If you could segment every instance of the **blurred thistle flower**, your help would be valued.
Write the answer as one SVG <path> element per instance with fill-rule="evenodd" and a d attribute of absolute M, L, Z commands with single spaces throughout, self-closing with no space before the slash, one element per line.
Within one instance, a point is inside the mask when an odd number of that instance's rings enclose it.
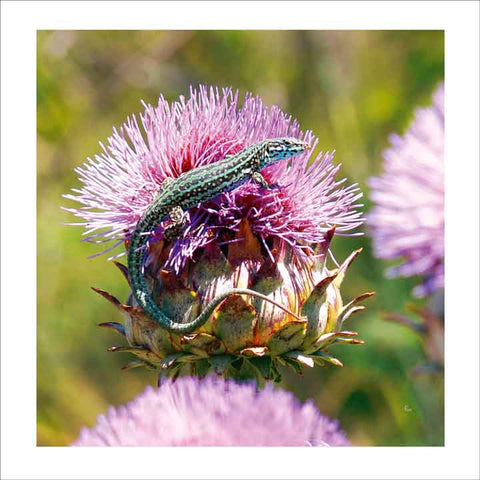
<path fill-rule="evenodd" d="M 414 288 L 414 296 L 422 297 L 444 287 L 444 87 L 442 83 L 433 95 L 433 106 L 417 109 L 413 122 L 404 136 L 392 135 L 390 139 L 392 146 L 383 153 L 385 171 L 381 176 L 370 178 L 371 198 L 375 205 L 367 218 L 373 240 L 375 256 L 385 259 L 405 259 L 404 263 L 387 270 L 387 277 L 421 275 L 424 279 L 422 284 Z"/>
<path fill-rule="evenodd" d="M 84 428 L 73 446 L 349 446 L 350 442 L 339 428 L 338 422 L 321 415 L 311 401 L 302 405 L 290 392 L 274 389 L 269 385 L 259 392 L 254 384 L 239 384 L 210 376 L 202 380 L 184 377 L 174 383 L 166 379 L 158 389 L 149 387 L 135 399 L 124 406 L 109 409 L 107 414 L 98 417 L 96 426 L 90 429 Z"/>
<path fill-rule="evenodd" d="M 106 291 L 94 289 L 125 313 L 125 325 L 112 322 L 102 323 L 127 337 L 128 347 L 112 347 L 110 351 L 129 351 L 140 358 L 126 367 L 145 365 L 172 376 L 178 374 L 182 366 L 189 364 L 193 373 L 203 377 L 212 367 L 219 374 L 262 379 L 279 379 L 277 363 L 299 369 L 301 365 L 342 364 L 325 350 L 333 343 L 362 343 L 352 337 L 357 333 L 341 331 L 343 321 L 351 314 L 362 309 L 357 303 L 372 294 L 361 295 L 344 306 L 339 289 L 348 267 L 359 251 L 350 255 L 340 267 L 331 271 L 324 266 L 333 233 L 346 234 L 363 222 L 357 202 L 361 195 L 356 185 L 343 186 L 344 180 L 334 180 L 341 165 L 333 166 L 333 153 L 319 154 L 312 159 L 310 151 L 290 161 L 283 161 L 264 169 L 262 173 L 268 182 L 280 185 L 266 192 L 251 182 L 191 209 L 189 213 L 190 221 L 180 238 L 172 242 L 163 237 L 164 223 L 158 226 L 150 244 L 145 266 L 145 277 L 150 284 L 153 298 L 167 316 L 185 322 L 192 321 L 212 298 L 230 288 L 250 288 L 269 296 L 295 314 L 305 318 L 301 321 L 266 302 L 241 296 L 232 296 L 222 303 L 210 320 L 196 333 L 182 336 L 169 334 L 138 308 L 132 298 L 124 305 Z M 175 177 L 193 168 L 219 160 L 263 139 L 288 136 L 303 139 L 315 147 L 317 142 L 311 132 L 301 132 L 297 123 L 275 106 L 267 109 L 260 99 L 247 94 L 242 106 L 238 108 L 238 92 L 201 87 L 190 92 L 190 98 L 169 104 L 162 96 L 156 108 L 146 104 L 142 117 L 143 133 L 134 116 L 109 138 L 103 154 L 76 170 L 85 187 L 66 197 L 85 205 L 77 209 L 66 209 L 85 220 L 87 241 L 100 242 L 111 240 L 128 243 L 128 237 L 167 177 Z M 116 262 L 128 281 L 128 268 Z"/>

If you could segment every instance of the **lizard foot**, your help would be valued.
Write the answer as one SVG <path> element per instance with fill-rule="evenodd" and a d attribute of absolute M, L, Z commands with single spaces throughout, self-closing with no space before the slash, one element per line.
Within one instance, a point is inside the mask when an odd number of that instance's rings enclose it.
<path fill-rule="evenodd" d="M 180 237 L 187 223 L 186 215 L 184 213 L 181 207 L 174 207 L 170 212 L 169 216 L 172 222 L 171 224 L 167 226 L 164 230 L 164 237 L 169 241 L 174 241 Z"/>

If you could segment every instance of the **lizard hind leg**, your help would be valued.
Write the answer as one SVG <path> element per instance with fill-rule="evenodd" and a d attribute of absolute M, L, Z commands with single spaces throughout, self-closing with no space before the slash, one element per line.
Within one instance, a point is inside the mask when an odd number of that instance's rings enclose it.
<path fill-rule="evenodd" d="M 256 184 L 263 188 L 268 189 L 275 189 L 280 188 L 280 185 L 276 183 L 268 183 L 267 181 L 260 172 L 254 172 L 252 175 L 252 181 Z"/>
<path fill-rule="evenodd" d="M 181 234 L 187 223 L 186 216 L 181 207 L 177 206 L 172 209 L 169 213 L 169 217 L 171 222 L 164 230 L 164 235 L 167 240 L 173 241 L 179 238 Z"/>
<path fill-rule="evenodd" d="M 269 184 L 268 183 L 260 172 L 256 171 L 258 172 L 253 172 L 252 177 L 251 177 L 253 182 L 263 188 L 269 188 Z"/>

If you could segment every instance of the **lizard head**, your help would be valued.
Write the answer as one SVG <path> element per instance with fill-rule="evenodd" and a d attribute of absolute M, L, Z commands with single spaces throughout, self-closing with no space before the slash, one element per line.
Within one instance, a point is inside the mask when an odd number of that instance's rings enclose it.
<path fill-rule="evenodd" d="M 292 138 L 288 138 L 283 138 L 269 139 L 264 141 L 264 143 L 266 154 L 262 162 L 262 168 L 292 156 L 300 154 L 312 147 L 309 144 L 302 140 Z"/>

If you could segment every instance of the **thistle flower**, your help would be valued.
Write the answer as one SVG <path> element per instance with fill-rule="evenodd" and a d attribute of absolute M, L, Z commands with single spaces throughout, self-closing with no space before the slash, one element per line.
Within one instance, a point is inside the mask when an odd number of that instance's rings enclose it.
<path fill-rule="evenodd" d="M 238 384 L 218 378 L 208 377 L 202 380 L 184 377 L 175 382 L 165 381 L 156 389 L 149 387 L 135 399 L 125 406 L 109 409 L 106 415 L 99 415 L 96 427 L 83 429 L 73 446 L 350 446 L 349 442 L 343 432 L 339 430 L 338 422 L 321 415 L 311 401 L 301 405 L 291 392 L 273 389 L 268 385 L 259 392 L 253 384 Z"/>
<path fill-rule="evenodd" d="M 384 172 L 381 176 L 370 179 L 371 197 L 375 205 L 367 219 L 373 239 L 374 251 L 377 257 L 385 259 L 404 259 L 403 263 L 387 270 L 387 277 L 421 275 L 424 281 L 413 290 L 414 296 L 424 296 L 444 286 L 444 133 L 444 88 L 442 83 L 433 96 L 433 106 L 417 109 L 413 122 L 404 136 L 392 135 L 390 139 L 392 146 L 384 152 Z"/>
<path fill-rule="evenodd" d="M 304 135 L 299 129 L 298 123 L 275 106 L 267 109 L 260 99 L 247 94 L 241 108 L 238 108 L 238 92 L 201 87 L 197 90 L 192 89 L 188 101 L 182 95 L 178 102 L 168 103 L 161 95 L 157 108 L 145 104 L 145 113 L 140 115 L 143 133 L 135 116 L 131 116 L 124 125 L 109 138 L 106 146 L 100 143 L 104 152 L 75 170 L 84 186 L 73 194 L 65 197 L 81 203 L 84 207 L 64 209 L 85 220 L 76 224 L 86 227 L 85 241 L 98 243 L 115 241 L 111 248 L 128 240 L 138 221 L 157 194 L 164 180 L 238 152 L 248 145 L 267 138 L 282 137 L 303 138 L 315 148 L 317 141 L 309 130 Z M 333 180 L 341 165 L 332 165 L 333 153 L 319 154 L 311 160 L 311 152 L 290 163 L 280 162 L 263 171 L 265 179 L 271 183 L 278 182 L 284 188 L 274 189 L 265 196 L 265 191 L 250 183 L 190 210 L 190 224 L 171 248 L 164 267 L 180 274 L 187 261 L 192 259 L 196 250 L 211 243 L 217 243 L 238 232 L 243 220 L 247 220 L 253 232 L 271 255 L 267 240 L 289 244 L 296 254 L 312 250 L 309 245 L 321 242 L 326 231 L 334 225 L 338 234 L 349 231 L 362 224 L 361 213 L 355 203 L 361 196 L 356 185 L 339 188 L 345 182 Z M 304 174 L 310 162 L 309 175 Z M 159 224 L 158 233 L 165 227 Z"/>
<path fill-rule="evenodd" d="M 125 314 L 125 325 L 109 321 L 101 325 L 113 328 L 127 338 L 128 346 L 112 347 L 110 351 L 129 351 L 140 358 L 126 367 L 143 365 L 176 376 L 184 365 L 189 365 L 192 373 L 203 376 L 212 368 L 220 374 L 278 380 L 278 363 L 297 369 L 302 365 L 342 363 L 325 351 L 333 343 L 360 343 L 355 332 L 341 331 L 342 323 L 350 314 L 363 308 L 355 304 L 372 294 L 361 295 L 344 306 L 339 289 L 348 267 L 359 251 L 353 252 L 338 269 L 326 270 L 326 257 L 334 233 L 346 234 L 362 223 L 358 200 L 361 195 L 356 185 L 343 186 L 344 180 L 334 180 L 340 165 L 333 166 L 333 153 L 320 153 L 314 158 L 309 151 L 290 162 L 283 161 L 264 169 L 262 173 L 268 182 L 279 185 L 267 193 L 251 182 L 189 210 L 189 223 L 180 238 L 172 242 L 163 236 L 164 224 L 159 225 L 150 243 L 145 266 L 145 276 L 151 287 L 152 297 L 166 314 L 180 322 L 192 321 L 212 298 L 232 288 L 250 288 L 269 296 L 304 320 L 299 320 L 266 302 L 241 296 L 232 296 L 222 303 L 210 320 L 194 334 L 180 336 L 167 333 L 137 307 L 132 297 L 125 305 L 105 291 L 95 289 Z M 110 137 L 103 153 L 77 170 L 84 187 L 65 197 L 81 202 L 85 207 L 69 210 L 86 221 L 86 241 L 99 242 L 111 240 L 128 243 L 128 237 L 167 177 L 175 177 L 190 169 L 216 161 L 262 139 L 287 136 L 303 139 L 315 147 L 317 141 L 311 132 L 302 133 L 297 123 L 276 107 L 266 108 L 259 99 L 247 94 L 242 106 L 238 108 L 238 92 L 201 87 L 190 92 L 190 98 L 169 104 L 161 97 L 157 108 L 147 105 L 141 118 L 143 134 L 134 116 Z M 116 263 L 129 282 L 126 266 Z"/>

